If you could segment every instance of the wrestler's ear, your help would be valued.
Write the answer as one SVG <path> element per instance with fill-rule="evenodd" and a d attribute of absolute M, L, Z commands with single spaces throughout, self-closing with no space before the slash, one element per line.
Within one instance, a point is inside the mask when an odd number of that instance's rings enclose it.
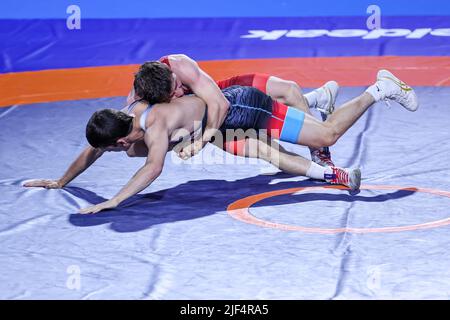
<path fill-rule="evenodd" d="M 118 145 L 124 147 L 128 145 L 129 143 L 129 142 L 126 137 L 122 137 L 124 138 L 120 138 L 116 141 L 116 145 Z"/>

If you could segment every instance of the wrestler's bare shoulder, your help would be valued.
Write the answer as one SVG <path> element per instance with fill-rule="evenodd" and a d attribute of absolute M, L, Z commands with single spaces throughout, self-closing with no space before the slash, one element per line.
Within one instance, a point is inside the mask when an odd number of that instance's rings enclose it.
<path fill-rule="evenodd" d="M 202 99 L 201 99 L 194 95 L 186 95 L 188 96 L 183 96 L 179 98 L 173 99 L 171 102 L 167 103 L 163 103 L 154 105 L 155 110 L 156 109 L 170 110 L 172 111 L 179 108 L 184 108 L 187 106 L 191 107 L 204 108 L 205 104 Z"/>
<path fill-rule="evenodd" d="M 134 102 L 133 104 L 125 106 L 125 107 L 120 110 L 120 111 L 128 114 L 132 113 L 135 114 L 139 114 L 146 109 L 149 105 L 147 102 L 143 101 L 137 101 L 139 102 Z"/>

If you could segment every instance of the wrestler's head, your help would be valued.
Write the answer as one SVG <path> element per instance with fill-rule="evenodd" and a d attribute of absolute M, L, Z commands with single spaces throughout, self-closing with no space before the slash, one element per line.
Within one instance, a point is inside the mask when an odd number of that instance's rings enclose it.
<path fill-rule="evenodd" d="M 176 76 L 166 64 L 156 61 L 150 61 L 141 65 L 138 71 L 135 75 L 134 86 L 135 94 L 150 103 L 150 104 L 163 103 L 169 102 L 172 98 L 182 96 L 184 93 L 182 88 L 182 84 Z"/>
<path fill-rule="evenodd" d="M 133 128 L 133 117 L 123 112 L 111 109 L 105 109 L 94 112 L 86 126 L 86 137 L 90 145 L 95 148 L 101 148 L 107 151 L 127 151 L 133 142 L 131 135 Z"/>

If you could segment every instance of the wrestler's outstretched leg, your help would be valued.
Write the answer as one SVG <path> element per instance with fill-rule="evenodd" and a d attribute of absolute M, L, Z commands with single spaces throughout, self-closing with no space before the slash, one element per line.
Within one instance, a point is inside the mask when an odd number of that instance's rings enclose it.
<path fill-rule="evenodd" d="M 275 141 L 269 137 L 260 134 L 258 138 L 254 137 L 249 137 L 235 141 L 225 142 L 225 146 L 217 146 L 234 155 L 252 158 L 258 158 L 267 161 L 284 172 L 299 176 L 305 176 L 314 179 L 325 181 L 331 184 L 337 184 L 346 186 L 353 190 L 359 189 L 361 180 L 361 173 L 359 169 L 350 169 L 325 166 L 321 166 L 310 160 L 306 159 L 299 155 L 288 151 Z"/>
<path fill-rule="evenodd" d="M 325 122 L 319 122 L 314 118 L 304 114 L 303 124 L 297 137 L 297 143 L 316 148 L 333 145 L 374 103 L 383 100 L 391 100 L 397 102 L 409 111 L 415 111 L 418 107 L 418 99 L 413 89 L 397 78 L 391 73 L 385 70 L 381 70 L 378 74 L 377 81 L 374 85 L 370 86 L 362 95 L 346 103 L 335 111 Z"/>
<path fill-rule="evenodd" d="M 359 169 L 350 169 L 334 167 L 324 167 L 317 164 L 294 153 L 288 151 L 279 144 L 269 137 L 260 135 L 260 137 L 250 137 L 236 141 L 226 142 L 224 146 L 220 139 L 215 140 L 215 145 L 234 155 L 252 158 L 258 158 L 267 161 L 284 172 L 299 176 L 305 176 L 314 179 L 325 181 L 331 184 L 335 184 L 344 185 L 354 190 L 359 188 L 361 179 L 361 173 Z M 142 140 L 133 144 L 126 153 L 131 157 L 147 157 L 148 153 L 148 148 Z"/>

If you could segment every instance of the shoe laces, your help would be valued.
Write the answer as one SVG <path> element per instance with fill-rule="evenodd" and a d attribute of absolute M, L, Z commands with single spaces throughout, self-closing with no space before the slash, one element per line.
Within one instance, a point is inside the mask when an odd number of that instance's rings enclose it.
<path fill-rule="evenodd" d="M 327 164 L 329 166 L 334 166 L 334 164 L 331 159 L 331 155 L 328 148 L 326 146 L 325 148 L 319 149 L 314 151 L 314 155 L 322 162 Z"/>
<path fill-rule="evenodd" d="M 336 184 L 342 184 L 348 186 L 349 184 L 349 175 L 347 171 L 343 169 L 335 167 L 331 167 L 333 171 L 333 175 L 334 177 L 331 181 L 331 183 Z"/>
<path fill-rule="evenodd" d="M 390 80 L 400 87 L 400 92 L 398 93 L 396 92 L 388 95 L 383 99 L 382 99 L 389 108 L 391 106 L 390 101 L 391 100 L 395 100 L 399 102 L 401 104 L 408 104 L 408 92 L 412 90 L 412 88 L 410 87 L 405 83 L 399 80 L 398 81 L 389 77 L 386 77 L 385 80 Z"/>

